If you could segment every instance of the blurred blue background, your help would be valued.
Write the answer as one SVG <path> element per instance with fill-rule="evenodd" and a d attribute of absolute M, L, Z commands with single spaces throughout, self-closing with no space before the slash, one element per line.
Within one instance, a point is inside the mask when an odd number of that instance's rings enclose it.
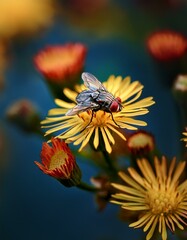
<path fill-rule="evenodd" d="M 91 1 L 55 1 L 53 7 L 55 13 L 52 24 L 29 35 L 3 37 L 3 42 L 7 42 L 8 63 L 3 75 L 3 83 L 0 92 L 0 133 L 1 137 L 0 170 L 0 240 L 37 240 L 41 239 L 50 240 L 62 239 L 66 240 L 79 239 L 100 240 L 143 239 L 144 235 L 141 230 L 135 230 L 128 228 L 128 224 L 123 222 L 118 219 L 119 208 L 109 203 L 103 212 L 98 212 L 97 207 L 92 194 L 75 188 L 67 189 L 51 178 L 45 175 L 35 166 L 34 161 L 40 161 L 40 153 L 43 139 L 33 134 L 27 134 L 7 121 L 5 115 L 7 109 L 13 102 L 25 98 L 31 100 L 37 107 L 41 114 L 41 118 L 44 119 L 49 109 L 55 106 L 51 95 L 42 77 L 36 70 L 33 63 L 33 58 L 37 52 L 47 45 L 62 44 L 69 42 L 82 42 L 88 47 L 85 70 L 92 73 L 102 81 L 106 80 L 110 74 L 125 76 L 129 75 L 134 80 L 139 80 L 144 86 L 143 97 L 153 96 L 157 104 L 149 108 L 150 113 L 140 118 L 148 122 L 148 126 L 144 128 L 154 134 L 158 146 L 162 153 L 170 157 L 179 155 L 180 149 L 181 127 L 179 113 L 170 88 L 163 85 L 165 76 L 159 69 L 148 52 L 145 43 L 147 36 L 156 30 L 168 29 L 180 32 L 187 36 L 187 5 L 185 1 L 148 1 L 144 0 L 118 1 L 97 0 L 95 4 Z M 87 163 L 80 160 L 79 164 L 83 173 L 83 178 L 86 182 L 98 171 Z"/>

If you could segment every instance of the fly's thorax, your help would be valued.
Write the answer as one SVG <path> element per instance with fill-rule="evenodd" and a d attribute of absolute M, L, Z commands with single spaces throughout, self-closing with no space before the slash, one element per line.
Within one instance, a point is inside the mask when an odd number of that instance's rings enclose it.
<path fill-rule="evenodd" d="M 111 105 L 111 104 L 115 98 L 114 97 L 111 93 L 107 92 L 102 90 L 101 92 L 101 89 L 97 98 L 95 100 L 100 106 L 102 110 L 106 111 L 108 110 L 109 112 L 109 109 Z"/>
<path fill-rule="evenodd" d="M 91 102 L 92 101 L 98 97 L 99 93 L 98 91 L 86 90 L 83 91 L 77 95 L 76 99 L 77 103 Z"/>

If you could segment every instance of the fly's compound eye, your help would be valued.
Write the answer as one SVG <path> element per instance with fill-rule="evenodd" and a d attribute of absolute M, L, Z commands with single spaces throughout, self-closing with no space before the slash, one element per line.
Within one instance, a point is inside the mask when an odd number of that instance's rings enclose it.
<path fill-rule="evenodd" d="M 120 106 L 118 102 L 117 101 L 113 101 L 110 106 L 110 111 L 112 112 L 116 112 L 120 111 Z"/>

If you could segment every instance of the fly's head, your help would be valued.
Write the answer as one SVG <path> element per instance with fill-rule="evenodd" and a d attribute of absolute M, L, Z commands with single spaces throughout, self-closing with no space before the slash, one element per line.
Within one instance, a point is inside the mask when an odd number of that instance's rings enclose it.
<path fill-rule="evenodd" d="M 118 97 L 114 99 L 111 104 L 109 109 L 110 109 L 111 112 L 118 112 L 122 110 L 121 99 L 122 98 Z"/>

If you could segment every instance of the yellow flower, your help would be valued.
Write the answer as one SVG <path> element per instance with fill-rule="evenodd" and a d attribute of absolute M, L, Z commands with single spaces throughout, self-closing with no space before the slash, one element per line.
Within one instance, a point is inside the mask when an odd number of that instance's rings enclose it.
<path fill-rule="evenodd" d="M 120 97 L 123 107 L 121 111 L 113 113 L 113 120 L 111 114 L 101 110 L 94 112 L 92 121 L 90 122 L 92 115 L 92 110 L 88 111 L 72 116 L 68 116 L 64 115 L 69 109 L 73 108 L 76 104 L 76 98 L 77 94 L 81 92 L 85 89 L 84 85 L 77 86 L 76 92 L 69 89 L 65 89 L 64 94 L 74 103 L 68 103 L 60 99 L 56 99 L 55 102 L 60 108 L 56 108 L 52 109 L 48 112 L 49 117 L 42 121 L 43 128 L 51 128 L 44 134 L 46 135 L 51 134 L 58 131 L 62 131 L 57 135 L 58 138 L 65 139 L 67 143 L 74 142 L 74 145 L 78 145 L 81 144 L 79 151 L 83 149 L 92 138 L 93 140 L 93 145 L 96 150 L 100 144 L 101 136 L 104 142 L 105 148 L 108 153 L 111 153 L 112 150 L 111 145 L 115 143 L 114 137 L 112 136 L 111 132 L 115 132 L 124 140 L 126 140 L 125 136 L 121 133 L 121 129 L 138 130 L 134 125 L 141 126 L 147 126 L 146 122 L 134 118 L 134 117 L 148 113 L 147 107 L 155 103 L 150 96 L 141 100 L 136 100 L 141 96 L 143 85 L 138 81 L 131 82 L 130 76 L 123 79 L 121 76 L 116 77 L 112 75 L 107 81 L 103 83 L 106 89 L 116 97 Z"/>
<path fill-rule="evenodd" d="M 36 0 L 1 0 L 0 3 L 1 14 L 0 15 L 0 35 L 4 37 L 10 37 L 14 36 L 18 34 L 32 33 L 39 29 L 40 29 L 52 23 L 53 18 L 54 14 L 54 10 L 52 4 L 53 4 L 53 0 L 44 0 L 40 1 Z"/>
<path fill-rule="evenodd" d="M 180 140 L 183 140 L 186 144 L 185 146 L 187 147 L 187 129 L 186 127 L 186 131 L 182 133 L 185 137 Z"/>
<path fill-rule="evenodd" d="M 167 169 L 167 165 L 166 158 L 163 156 L 161 161 L 155 156 L 154 161 L 155 172 L 152 168 L 147 159 L 137 160 L 141 175 L 132 167 L 128 167 L 129 176 L 123 172 L 119 172 L 119 175 L 126 184 L 124 185 L 113 183 L 112 186 L 121 192 L 113 195 L 112 203 L 119 204 L 124 209 L 140 212 L 139 220 L 129 225 L 130 227 L 139 228 L 144 226 L 143 232 L 149 231 L 145 239 L 148 240 L 152 237 L 156 227 L 158 224 L 158 230 L 161 235 L 163 240 L 167 240 L 167 226 L 173 233 L 175 230 L 175 226 L 183 230 L 182 224 L 186 225 L 183 219 L 187 218 L 187 180 L 179 184 L 179 178 L 184 170 L 186 164 L 184 161 L 179 163 L 175 169 L 176 158 L 172 160 L 168 170 Z"/>

